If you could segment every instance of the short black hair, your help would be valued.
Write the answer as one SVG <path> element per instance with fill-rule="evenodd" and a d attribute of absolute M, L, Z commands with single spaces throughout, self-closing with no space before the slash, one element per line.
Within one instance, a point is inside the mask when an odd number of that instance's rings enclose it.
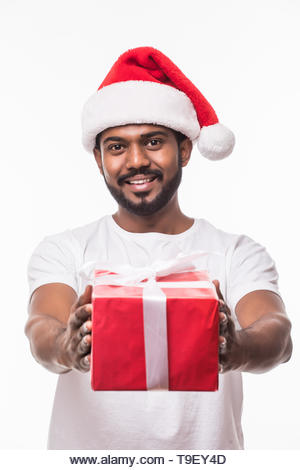
<path fill-rule="evenodd" d="M 181 143 L 181 142 L 187 138 L 187 136 L 186 136 L 180 132 L 173 129 L 169 129 L 174 133 L 178 146 L 179 147 Z M 103 132 L 101 132 L 97 134 L 95 140 L 95 148 L 100 149 L 100 141 L 102 133 Z"/>

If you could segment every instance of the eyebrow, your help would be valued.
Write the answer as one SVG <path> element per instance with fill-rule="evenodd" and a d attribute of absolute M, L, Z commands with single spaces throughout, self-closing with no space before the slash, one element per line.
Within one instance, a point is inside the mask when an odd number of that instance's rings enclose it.
<path fill-rule="evenodd" d="M 154 131 L 149 133 L 143 134 L 141 134 L 140 138 L 150 138 L 154 136 L 161 135 L 168 137 L 170 135 L 166 132 L 162 131 L 157 130 L 159 131 Z M 127 139 L 117 136 L 109 136 L 111 137 L 107 137 L 103 142 L 103 144 L 108 143 L 106 142 L 112 141 L 119 142 L 124 141 Z"/>
<path fill-rule="evenodd" d="M 143 134 L 140 136 L 143 138 L 148 138 L 158 135 L 162 135 L 168 137 L 169 134 L 167 132 L 161 131 L 154 131 L 149 133 Z"/>
<path fill-rule="evenodd" d="M 125 140 L 123 138 L 116 136 L 110 136 L 112 137 L 108 137 L 103 141 L 103 145 L 104 144 L 109 141 L 117 141 L 117 142 Z"/>

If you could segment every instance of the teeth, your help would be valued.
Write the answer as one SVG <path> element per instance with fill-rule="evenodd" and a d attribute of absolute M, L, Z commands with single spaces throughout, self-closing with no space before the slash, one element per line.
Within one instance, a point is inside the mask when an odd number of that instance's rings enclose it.
<path fill-rule="evenodd" d="M 152 181 L 151 180 L 151 178 L 148 179 L 138 180 L 133 181 L 129 181 L 130 184 L 142 184 L 148 182 Z"/>

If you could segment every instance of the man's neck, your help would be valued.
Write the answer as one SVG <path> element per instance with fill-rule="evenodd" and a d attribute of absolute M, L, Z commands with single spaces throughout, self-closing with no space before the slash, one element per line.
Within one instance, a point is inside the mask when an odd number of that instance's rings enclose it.
<path fill-rule="evenodd" d="M 139 216 L 131 213 L 122 207 L 119 206 L 118 211 L 113 216 L 114 221 L 122 228 L 127 231 L 137 233 L 156 232 L 168 234 L 179 234 L 189 229 L 193 225 L 194 219 L 188 217 L 181 212 L 177 198 L 173 198 L 163 209 L 150 216 Z"/>

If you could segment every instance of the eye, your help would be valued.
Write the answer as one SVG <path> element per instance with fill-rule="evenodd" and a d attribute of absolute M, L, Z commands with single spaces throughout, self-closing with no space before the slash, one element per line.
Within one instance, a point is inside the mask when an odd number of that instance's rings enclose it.
<path fill-rule="evenodd" d="M 108 150 L 115 152 L 117 152 L 123 149 L 122 148 L 123 146 L 121 144 L 111 144 L 113 145 L 109 145 Z"/>
<path fill-rule="evenodd" d="M 146 142 L 146 146 L 149 147 L 157 147 L 161 145 L 162 143 L 161 139 L 151 139 L 147 141 Z"/>

